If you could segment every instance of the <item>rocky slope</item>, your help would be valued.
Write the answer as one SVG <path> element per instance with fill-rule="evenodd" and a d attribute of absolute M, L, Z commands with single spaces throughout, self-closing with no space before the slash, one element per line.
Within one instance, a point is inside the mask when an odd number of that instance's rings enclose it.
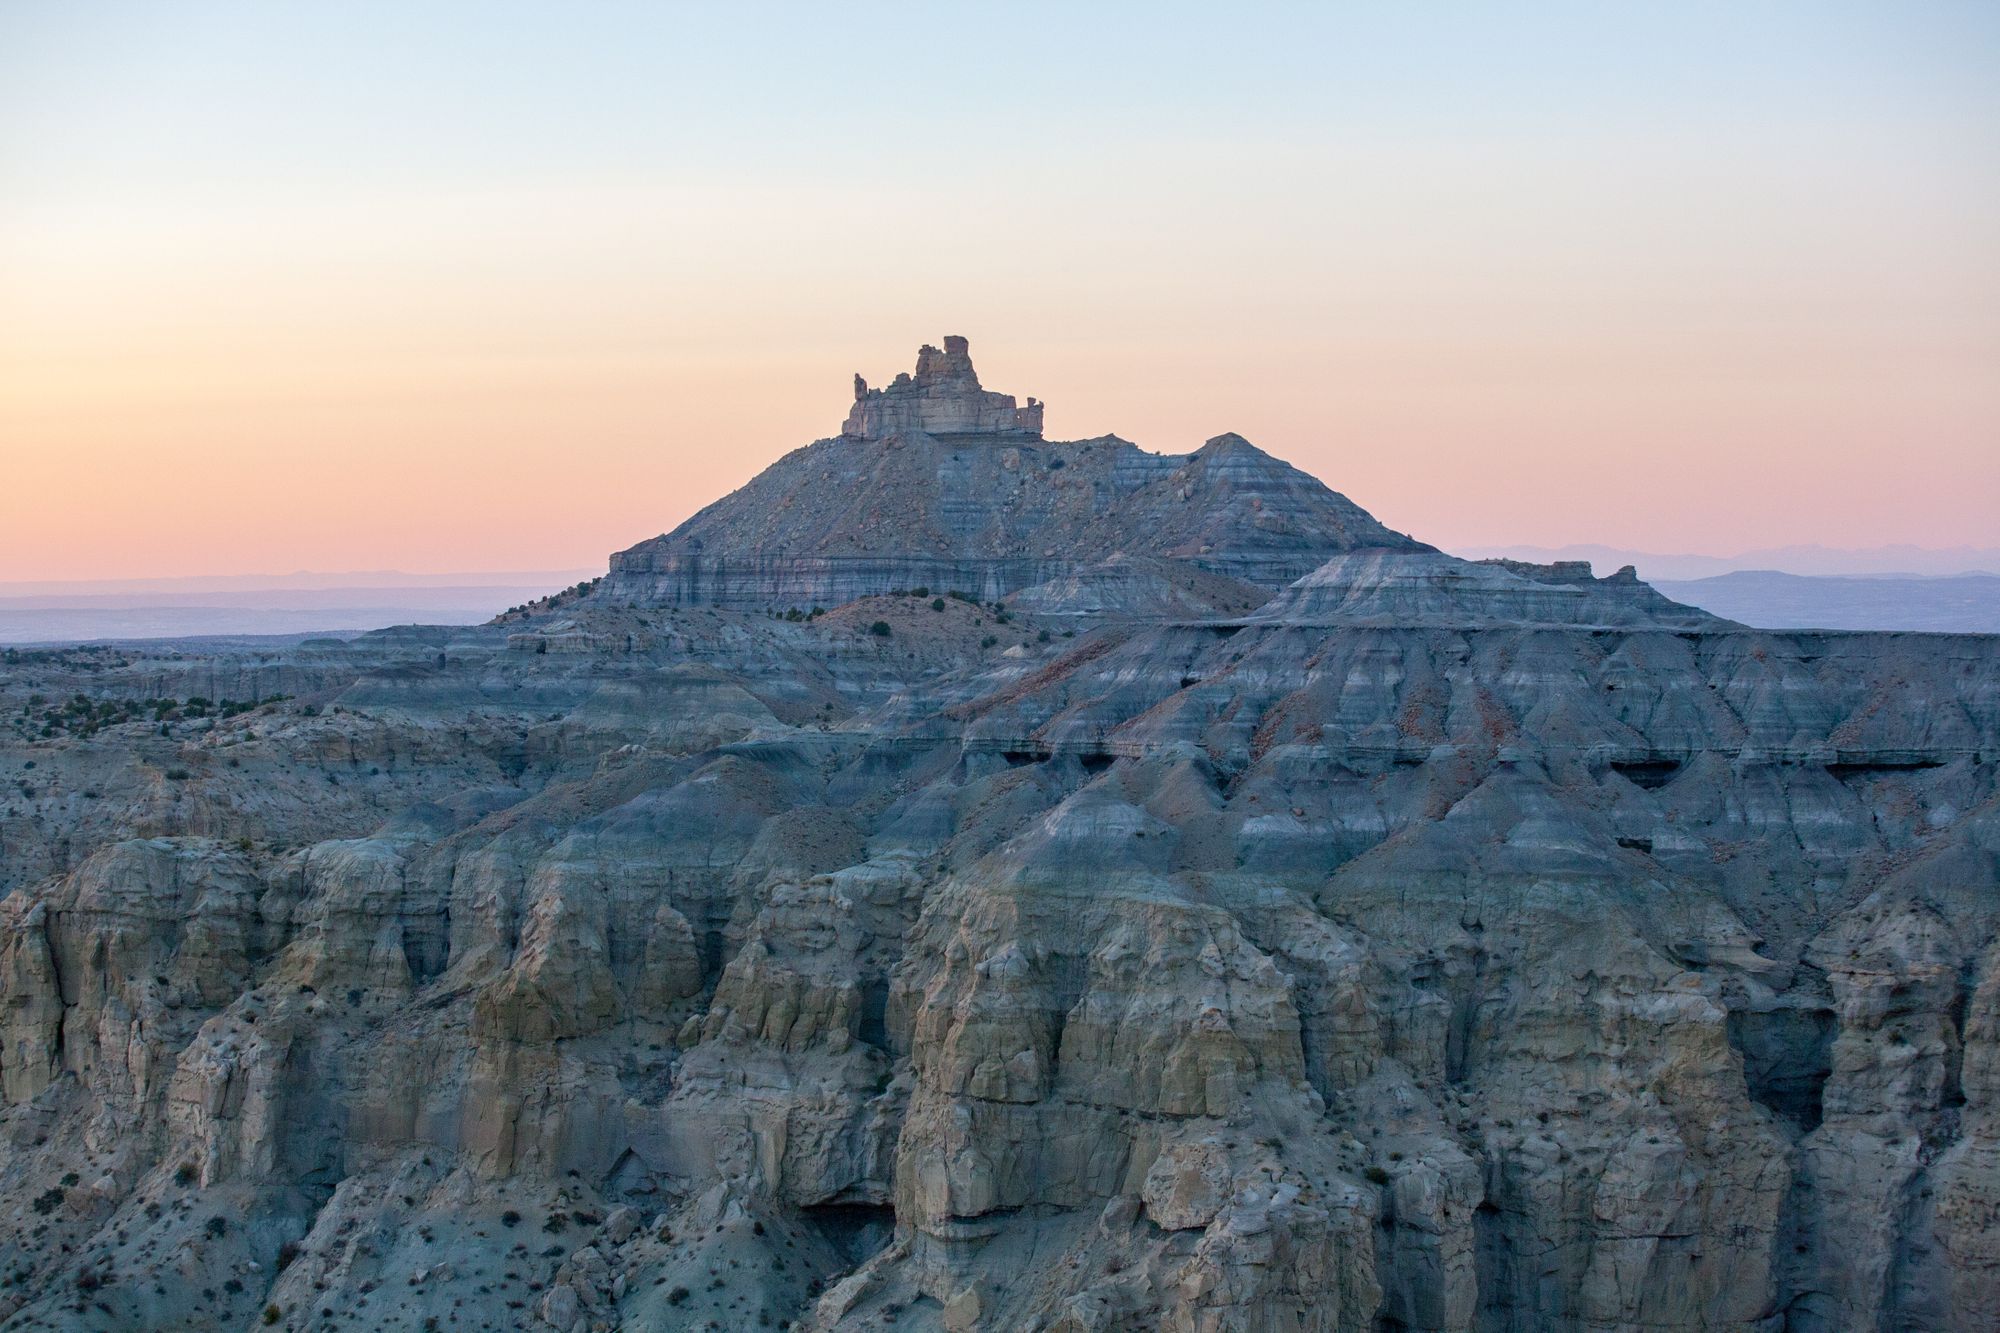
<path fill-rule="evenodd" d="M 260 655 L 91 650 L 13 655 L 0 687 L 0 1328 L 607 1329 L 1713 1330 L 1958 1329 L 1992 1325 L 2000 1293 L 2000 646 L 1982 637 L 1751 631 L 1572 567 L 1472 565 L 1379 537 L 1281 591 L 1242 575 L 1274 549 L 1246 490 L 1188 501 L 1191 529 L 1071 523 L 1061 469 L 1030 470 L 1014 510 L 1083 545 L 1013 598 L 867 595 L 814 618 L 686 604 L 671 584 L 599 586 L 476 630 L 408 630 Z M 959 569 L 1010 558 L 995 526 L 934 530 L 911 508 L 909 545 Z M 702 551 L 730 567 L 793 520 L 738 496 Z M 850 537 L 828 516 L 820 544 L 894 549 L 890 512 Z M 964 442 L 986 483 L 1011 483 L 998 440 Z M 1299 558 L 1338 536 L 1290 531 Z"/>
<path fill-rule="evenodd" d="M 951 339 L 949 354 L 925 347 L 916 373 L 883 390 L 865 390 L 845 432 L 787 455 L 740 490 L 711 505 L 670 533 L 615 554 L 597 597 L 612 604 L 664 604 L 807 610 L 901 589 L 960 591 L 989 601 L 1118 556 L 1171 561 L 1275 590 L 1310 572 L 1335 553 L 1367 548 L 1425 552 L 1431 548 L 1386 528 L 1351 501 L 1234 435 L 1217 436 L 1191 455 L 1155 455 L 1117 437 L 1052 443 L 1008 421 L 996 424 L 961 339 Z"/>

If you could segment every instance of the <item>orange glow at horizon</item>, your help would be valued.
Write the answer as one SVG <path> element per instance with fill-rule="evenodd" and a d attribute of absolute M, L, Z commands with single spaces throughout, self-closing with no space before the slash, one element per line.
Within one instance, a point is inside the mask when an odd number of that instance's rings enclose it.
<path fill-rule="evenodd" d="M 47 177 L 0 164 L 0 581 L 254 572 L 601 568 L 607 553 L 668 529 L 791 449 L 838 430 L 854 371 L 880 384 L 947 332 L 966 334 L 986 387 L 1046 401 L 1050 439 L 1117 433 L 1150 449 L 1181 453 L 1228 429 L 1321 478 L 1393 526 L 1445 547 L 1586 542 L 1713 555 L 1787 544 L 2000 544 L 2000 172 L 1991 125 L 1922 140 L 1872 128 L 1855 123 L 1651 125 L 1401 126 L 1303 137 L 1205 126 L 1122 139 L 1116 153 L 1053 133 L 1025 137 L 999 116 L 971 125 L 984 153 L 901 168 L 888 148 L 771 167 L 689 160 L 651 174 L 620 163 L 537 164 L 510 175 L 413 171 L 363 188 L 347 177 L 130 184 L 108 176 L 7 193 Z"/>

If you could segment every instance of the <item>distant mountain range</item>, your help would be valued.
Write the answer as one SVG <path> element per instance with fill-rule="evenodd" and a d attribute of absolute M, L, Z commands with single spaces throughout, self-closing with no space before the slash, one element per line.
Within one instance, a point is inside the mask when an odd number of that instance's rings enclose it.
<path fill-rule="evenodd" d="M 1742 623 L 1770 629 L 1806 628 L 2000 633 L 2000 576 L 1982 573 L 1945 577 L 1895 576 L 1862 577 L 1804 576 L 1769 570 L 1747 570 L 1696 580 L 1653 580 L 1653 585 L 1666 596 Z"/>
<path fill-rule="evenodd" d="M 1904 544 L 1853 549 L 1806 545 L 1753 550 L 1733 557 L 1652 553 L 1596 544 L 1578 544 L 1560 547 L 1518 546 L 1462 548 L 1460 554 L 1483 559 L 1499 558 L 1547 562 L 1585 560 L 1602 576 L 1628 564 L 1666 596 L 1742 623 L 1771 629 L 1804 628 L 2000 633 L 2000 553 L 2000 547 L 1927 548 Z"/>
<path fill-rule="evenodd" d="M 1733 556 L 1652 553 L 1598 544 L 1576 544 L 1559 547 L 1520 545 L 1455 548 L 1455 553 L 1474 559 L 1503 558 L 1541 562 L 1589 560 L 1601 576 L 1629 564 L 1648 582 L 1697 580 L 1742 571 L 1765 571 L 1807 576 L 1875 576 L 1892 575 L 1951 576 L 1973 573 L 2000 573 L 2000 547 L 1966 547 L 1927 548 L 1900 543 L 1859 549 L 1801 545 L 1756 549 Z"/>

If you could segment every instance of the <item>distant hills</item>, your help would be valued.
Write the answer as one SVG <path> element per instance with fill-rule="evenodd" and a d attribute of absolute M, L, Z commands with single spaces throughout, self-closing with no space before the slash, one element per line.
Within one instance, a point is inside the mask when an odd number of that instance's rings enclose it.
<path fill-rule="evenodd" d="M 1945 577 L 1891 576 L 1865 577 L 1805 576 L 1770 570 L 1744 570 L 1696 580 L 1653 579 L 1653 585 L 1666 596 L 1742 623 L 1772 629 L 1806 628 L 2000 633 L 2000 576 L 1982 573 Z"/>
<path fill-rule="evenodd" d="M 405 623 L 474 624 L 589 576 L 583 571 L 516 571 L 485 573 L 407 574 L 395 570 L 121 580 L 0 583 L 0 644 L 20 645 L 163 638 L 339 634 Z"/>
<path fill-rule="evenodd" d="M 1756 627 L 2000 633 L 2000 547 L 1925 548 L 1906 544 L 1853 548 L 1802 545 L 1761 549 L 1730 556 L 1651 553 L 1597 544 L 1578 544 L 1560 547 L 1520 546 L 1465 548 L 1458 553 L 1477 558 L 1505 558 L 1538 561 L 1587 560 L 1601 575 L 1626 565 L 1668 597 Z"/>
<path fill-rule="evenodd" d="M 1458 548 L 1455 553 L 1472 558 L 1507 558 L 1542 563 L 1587 559 L 1603 574 L 1629 564 L 1648 582 L 1697 580 L 1736 572 L 1761 571 L 1807 576 L 1873 577 L 1891 575 L 1946 576 L 1975 573 L 2000 574 L 2000 547 L 1958 547 L 1930 548 L 1901 543 L 1856 549 L 1802 545 L 1755 549 L 1732 556 L 1652 553 L 1598 544 L 1576 544 L 1558 547 L 1519 545 Z"/>
<path fill-rule="evenodd" d="M 134 579 L 0 582 L 0 646 L 205 637 L 343 635 L 400 623 L 473 624 L 590 578 L 601 571 L 573 569 L 546 571 L 486 571 L 431 574 L 376 570 Z M 1598 544 L 1522 545 L 1459 548 L 1457 554 L 1468 558 L 1590 562 L 1600 577 L 1629 564 L 1665 596 L 1745 624 L 1761 627 L 2000 633 L 2000 547 L 1928 548 L 1902 544 L 1853 549 L 1808 545 L 1767 548 L 1730 556 L 1652 553 Z M 719 522 L 721 503 L 688 524 Z M 1244 445 L 1230 456 L 1238 463 L 1255 452 Z"/>
<path fill-rule="evenodd" d="M 395 624 L 474 624 L 590 577 L 589 570 L 424 575 L 379 571 L 142 580 L 0 583 L 0 645 L 233 636 L 344 635 Z M 1774 569 L 1733 569 L 1706 577 L 1651 576 L 1648 581 L 1667 597 L 1742 623 L 1772 629 L 1808 628 L 2000 633 L 2000 574 L 1978 573 L 1938 576 L 1875 573 L 1868 576 L 1805 575 Z M 1700 556 L 1653 557 L 1601 547 L 1510 548 L 1520 558 L 1590 559 L 1600 576 L 1622 566 L 1648 559 L 1674 570 L 1720 559 Z M 1946 553 L 1885 547 L 1913 564 L 1936 564 Z M 1968 554 L 2000 558 L 2000 552 L 1960 550 Z M 1859 556 L 1860 552 L 1826 552 L 1830 557 Z"/>

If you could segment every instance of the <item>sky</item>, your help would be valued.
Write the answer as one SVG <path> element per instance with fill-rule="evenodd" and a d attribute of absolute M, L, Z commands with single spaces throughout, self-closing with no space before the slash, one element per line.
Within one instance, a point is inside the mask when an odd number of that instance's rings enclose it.
<path fill-rule="evenodd" d="M 1051 438 L 1117 434 L 1168 453 L 1232 430 L 1319 476 L 1393 526 L 1444 546 L 1591 543 L 1718 554 L 1791 543 L 1993 545 L 2000 493 L 2000 4 L 1936 2 L 1143 5 L 360 3 L 312 5 L 0 1 L 0 581 L 332 570 L 601 569 L 606 553 L 664 531 L 794 447 L 838 431 L 857 371 L 880 384 L 947 332 L 967 335 L 986 387 L 1045 399 Z"/>

